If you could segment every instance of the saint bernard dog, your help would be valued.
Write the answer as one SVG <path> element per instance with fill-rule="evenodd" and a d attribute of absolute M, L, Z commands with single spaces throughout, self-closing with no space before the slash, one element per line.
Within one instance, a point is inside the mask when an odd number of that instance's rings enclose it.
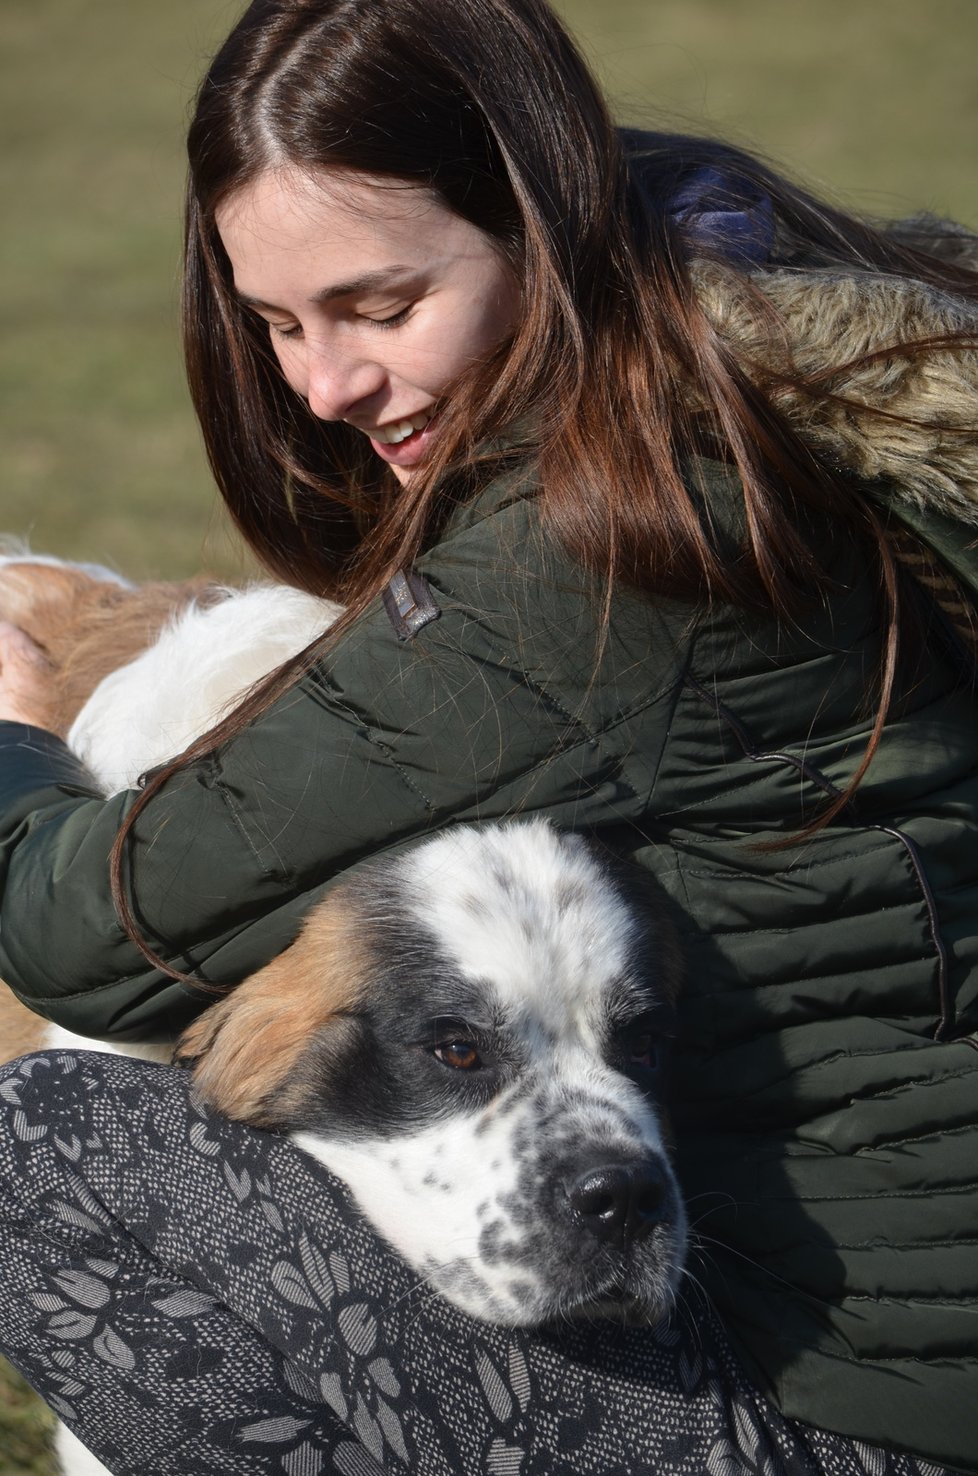
<path fill-rule="evenodd" d="M 677 977 L 676 944 L 651 895 L 590 842 L 537 819 L 450 828 L 351 873 L 311 910 L 296 940 L 282 955 L 204 1010 L 175 1045 L 174 1061 L 192 1070 L 204 1099 L 232 1118 L 284 1133 L 347 1183 L 366 1218 L 428 1284 L 472 1316 L 514 1326 L 596 1315 L 653 1322 L 669 1313 L 682 1275 L 687 1221 L 670 1162 L 660 1099 L 661 1071 Z M 130 586 L 101 568 L 72 565 L 9 548 L 0 561 L 0 616 L 22 626 L 43 646 L 58 676 L 46 725 L 64 736 L 107 794 L 132 786 L 146 769 L 182 751 L 261 677 L 326 630 L 338 608 L 294 590 L 265 584 L 236 591 L 195 584 Z M 17 1044 L 110 1049 L 41 1022 Z M 20 1010 L 8 993 L 3 1010 Z M 126 1053 L 153 1053 L 128 1043 Z"/>

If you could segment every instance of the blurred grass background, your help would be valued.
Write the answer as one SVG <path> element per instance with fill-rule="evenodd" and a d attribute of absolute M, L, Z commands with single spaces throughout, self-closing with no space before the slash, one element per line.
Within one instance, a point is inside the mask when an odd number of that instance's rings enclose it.
<path fill-rule="evenodd" d="M 169 0 L 163 5 L 104 0 L 1 0 L 0 16 L 0 195 L 5 203 L 0 243 L 0 529 L 30 538 L 37 549 L 107 562 L 136 577 L 186 575 L 204 566 L 231 577 L 242 565 L 218 514 L 182 380 L 176 326 L 183 129 L 195 83 L 208 55 L 242 7 L 237 0 Z M 978 5 L 972 0 L 681 0 L 559 0 L 558 8 L 581 38 L 625 121 L 721 135 L 751 146 L 833 198 L 872 215 L 889 216 L 927 208 L 978 226 L 974 155 L 978 112 Z M 48 1476 L 37 1422 L 44 1419 L 12 1374 L 0 1373 L 0 1476 Z"/>

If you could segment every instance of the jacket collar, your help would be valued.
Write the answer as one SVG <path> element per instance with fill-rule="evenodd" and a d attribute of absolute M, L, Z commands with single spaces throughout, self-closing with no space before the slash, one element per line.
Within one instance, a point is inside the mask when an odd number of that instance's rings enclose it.
<path fill-rule="evenodd" d="M 715 259 L 693 261 L 692 275 L 701 306 L 715 330 L 749 378 L 764 390 L 820 459 L 848 471 L 862 481 L 883 483 L 896 503 L 978 523 L 978 304 L 911 278 L 853 269 L 763 267 L 746 275 Z M 966 335 L 971 345 L 938 348 L 915 355 L 900 346 L 951 335 Z M 953 227 L 957 261 L 978 267 L 978 241 Z M 918 223 L 911 244 L 927 248 L 923 224 Z M 945 245 L 948 239 L 942 222 L 931 222 L 937 240 Z M 788 375 L 802 378 L 808 387 L 800 392 L 785 381 Z M 893 228 L 910 234 L 911 222 Z"/>

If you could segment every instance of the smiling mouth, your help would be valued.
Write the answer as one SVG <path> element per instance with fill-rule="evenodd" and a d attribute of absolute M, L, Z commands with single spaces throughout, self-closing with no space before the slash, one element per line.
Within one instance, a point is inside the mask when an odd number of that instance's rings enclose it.
<path fill-rule="evenodd" d="M 376 428 L 367 433 L 372 440 L 382 445 L 398 445 L 426 427 L 433 417 L 433 412 L 420 412 L 399 422 L 393 422 L 385 426 Z"/>

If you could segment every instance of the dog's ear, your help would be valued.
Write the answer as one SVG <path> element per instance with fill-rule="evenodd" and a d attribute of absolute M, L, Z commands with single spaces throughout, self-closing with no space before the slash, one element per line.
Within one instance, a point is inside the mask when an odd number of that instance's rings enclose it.
<path fill-rule="evenodd" d="M 179 1038 L 174 1061 L 192 1068 L 196 1085 L 206 1101 L 229 1117 L 263 1127 L 278 1128 L 290 1122 L 303 1089 L 302 1059 L 311 1043 L 330 1030 L 343 1034 L 349 1027 L 349 1015 L 364 995 L 368 971 L 361 928 L 356 927 L 357 912 L 344 888 L 339 888 L 311 910 L 296 941 L 282 954 L 205 1011 Z"/>
<path fill-rule="evenodd" d="M 22 560 L 8 554 L 9 562 L 0 563 L 0 617 L 22 627 L 42 648 L 58 678 L 50 684 L 45 707 L 37 716 L 44 726 L 65 737 L 78 713 L 104 677 L 133 660 L 152 644 L 168 621 L 191 602 L 212 603 L 224 597 L 223 591 L 200 580 L 175 583 L 152 583 L 133 588 L 106 576 L 101 578 L 72 564 L 38 563 L 25 553 Z M 0 542 L 0 560 L 5 556 Z"/>

